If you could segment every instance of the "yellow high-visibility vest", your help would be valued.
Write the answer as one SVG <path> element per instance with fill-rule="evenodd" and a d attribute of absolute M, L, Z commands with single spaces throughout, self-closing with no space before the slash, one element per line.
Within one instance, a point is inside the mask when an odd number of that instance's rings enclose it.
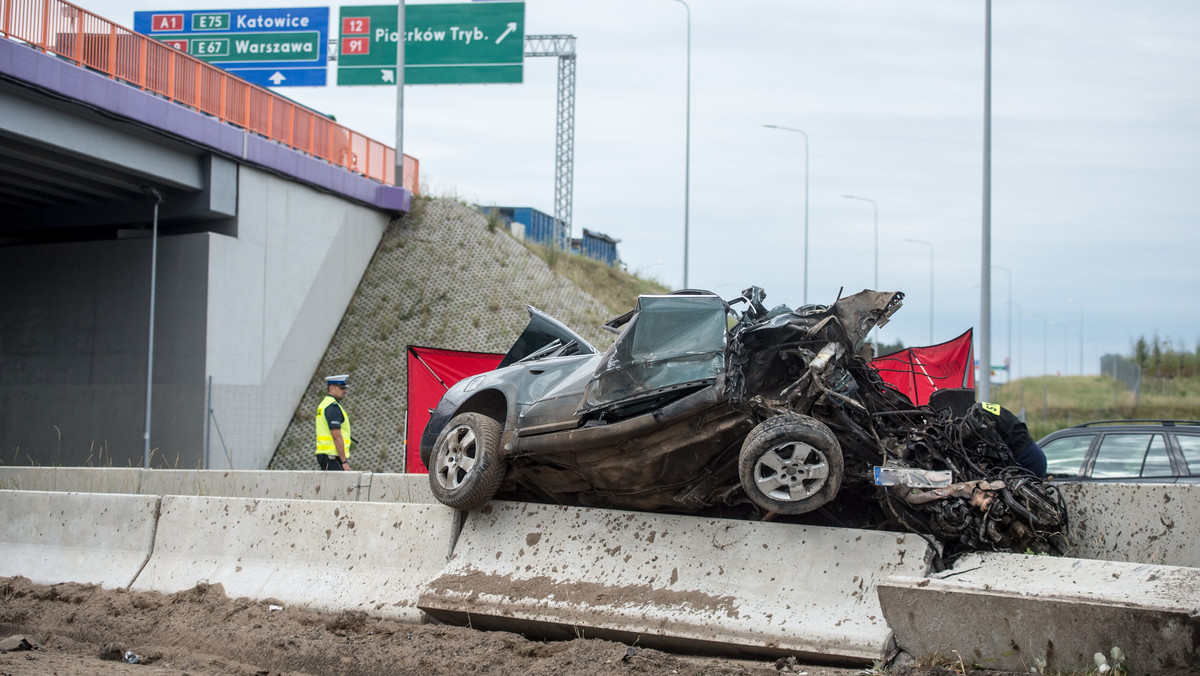
<path fill-rule="evenodd" d="M 344 444 L 345 457 L 349 459 L 351 444 L 351 430 L 348 412 L 338 402 L 333 396 L 327 395 L 318 406 L 315 423 L 316 427 L 316 454 L 323 454 L 337 456 L 337 452 L 328 422 L 325 416 L 325 409 L 332 404 L 337 406 L 341 409 L 344 419 L 340 427 Z"/>

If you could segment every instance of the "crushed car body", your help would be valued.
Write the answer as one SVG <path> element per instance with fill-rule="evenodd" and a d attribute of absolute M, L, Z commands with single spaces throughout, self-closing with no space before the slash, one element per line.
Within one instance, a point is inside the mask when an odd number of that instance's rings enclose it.
<path fill-rule="evenodd" d="M 604 353 L 552 317 L 530 307 L 530 323 L 496 370 L 465 379 L 450 388 L 434 411 L 421 440 L 421 458 L 429 469 L 431 487 L 438 500 L 457 509 L 472 509 L 495 496 L 561 504 L 760 518 L 784 518 L 858 527 L 905 529 L 925 536 L 942 554 L 979 549 L 1054 552 L 1065 546 L 1066 510 L 1059 491 L 1020 468 L 986 417 L 917 406 L 885 382 L 867 362 L 872 355 L 866 336 L 901 308 L 903 293 L 864 291 L 825 305 L 765 308 L 763 290 L 753 286 L 729 302 L 703 290 L 640 297 L 636 308 L 604 325 L 619 335 Z"/>

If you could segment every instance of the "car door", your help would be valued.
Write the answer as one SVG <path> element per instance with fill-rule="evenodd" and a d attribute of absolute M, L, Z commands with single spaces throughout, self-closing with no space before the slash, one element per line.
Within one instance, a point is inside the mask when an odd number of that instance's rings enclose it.
<path fill-rule="evenodd" d="M 1165 432 L 1137 432 L 1114 431 L 1101 434 L 1084 473 L 1092 479 L 1101 481 L 1171 483 L 1175 481 L 1176 472 L 1172 462 Z"/>
<path fill-rule="evenodd" d="M 1184 466 L 1179 474 L 1178 483 L 1200 483 L 1200 435 L 1177 433 L 1172 435 Z"/>
<path fill-rule="evenodd" d="M 1086 475 L 1084 471 L 1091 457 L 1090 450 L 1099 435 L 1094 433 L 1070 434 L 1058 437 L 1047 441 L 1043 441 L 1040 445 L 1047 459 L 1047 474 L 1061 480 L 1084 478 Z"/>

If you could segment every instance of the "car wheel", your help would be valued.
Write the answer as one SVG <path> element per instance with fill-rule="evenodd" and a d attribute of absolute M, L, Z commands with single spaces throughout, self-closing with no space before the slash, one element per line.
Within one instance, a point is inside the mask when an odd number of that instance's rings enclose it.
<path fill-rule="evenodd" d="M 843 458 L 839 443 L 827 426 L 813 418 L 792 414 L 786 414 L 770 418 L 753 428 L 743 443 L 739 458 L 739 476 L 741 484 L 750 500 L 767 511 L 782 514 L 801 514 L 815 510 L 833 499 L 839 490 L 843 475 Z"/>
<path fill-rule="evenodd" d="M 495 494 L 505 474 L 505 465 L 499 455 L 501 424 L 494 419 L 478 413 L 463 413 L 453 418 L 437 439 L 432 452 L 429 477 L 432 493 L 442 503 L 459 510 L 471 510 L 490 500 Z"/>

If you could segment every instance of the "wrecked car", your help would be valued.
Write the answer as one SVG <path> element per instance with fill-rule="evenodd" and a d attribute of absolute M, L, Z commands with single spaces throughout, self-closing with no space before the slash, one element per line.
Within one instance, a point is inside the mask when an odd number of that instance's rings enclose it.
<path fill-rule="evenodd" d="M 885 382 L 867 362 L 872 355 L 866 336 L 901 308 L 903 293 L 864 291 L 824 305 L 766 308 L 764 290 L 753 286 L 729 301 L 707 291 L 641 296 L 635 309 L 604 325 L 619 336 L 604 353 L 552 317 L 529 306 L 530 323 L 494 371 L 467 378 L 451 387 L 432 413 L 419 448 L 436 499 L 466 511 L 494 497 L 576 505 L 762 518 L 789 518 L 833 525 L 909 530 L 922 535 L 941 552 L 986 549 L 1045 552 L 1063 548 L 1067 509 L 1058 491 L 1020 468 L 985 419 L 917 406 Z"/>

